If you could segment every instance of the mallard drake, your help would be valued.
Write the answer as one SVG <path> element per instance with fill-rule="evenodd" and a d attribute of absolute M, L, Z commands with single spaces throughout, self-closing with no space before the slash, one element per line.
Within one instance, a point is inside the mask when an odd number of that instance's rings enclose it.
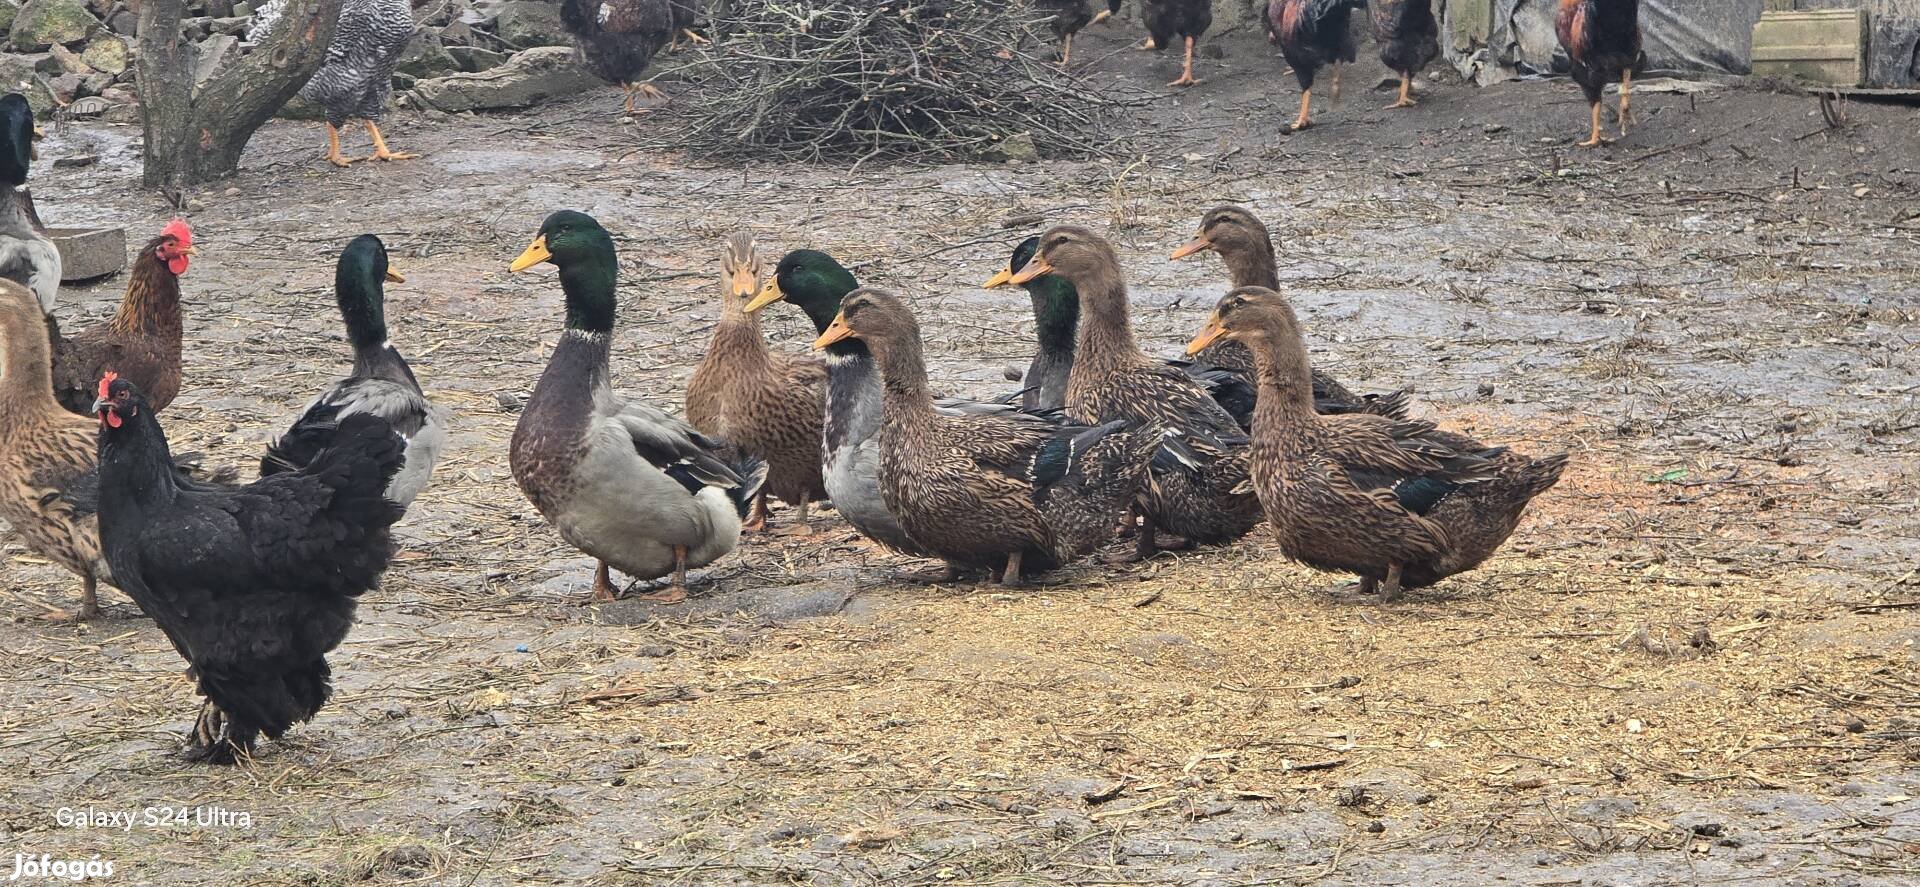
<path fill-rule="evenodd" d="M 886 505 L 920 547 L 946 560 L 952 573 L 971 567 L 991 570 L 1006 585 L 1018 585 L 1029 574 L 1048 570 L 1088 554 L 1111 535 L 1116 518 L 1137 496 L 1160 442 L 1160 434 L 1122 419 L 1090 427 L 987 416 L 957 416 L 937 409 L 929 392 L 918 324 L 899 299 L 878 290 L 861 289 L 846 297 L 836 318 L 813 344 L 818 350 L 856 337 L 868 346 L 883 375 L 880 482 Z"/>
<path fill-rule="evenodd" d="M 879 482 L 880 448 L 878 437 L 884 396 L 879 371 L 866 344 L 856 338 L 831 343 L 824 349 L 827 376 L 821 456 L 827 493 L 841 517 L 864 536 L 902 553 L 924 557 L 931 554 L 908 536 L 884 501 Z M 860 287 L 854 275 L 830 254 L 802 248 L 784 256 L 756 298 L 745 309 L 755 313 L 776 302 L 785 300 L 802 310 L 814 324 L 816 333 L 824 333 L 840 310 L 843 298 Z M 938 409 L 957 415 L 993 415 L 1010 417 L 1017 411 L 1009 405 L 943 398 L 935 402 Z"/>
<path fill-rule="evenodd" d="M 1197 456 L 1198 464 L 1157 462 L 1144 504 L 1144 522 L 1136 539 L 1138 556 L 1150 556 L 1156 549 L 1156 530 L 1165 530 L 1201 544 L 1225 543 L 1241 537 L 1260 520 L 1256 497 L 1247 489 L 1246 437 L 1236 420 L 1191 375 L 1141 353 L 1130 325 L 1127 289 L 1116 252 L 1107 240 L 1080 226 L 1055 226 L 1041 235 L 1038 251 L 1011 279 L 1019 285 L 1049 273 L 1069 281 L 1079 295 L 1081 320 L 1066 399 L 1066 412 L 1073 420 L 1093 425 L 1118 420 L 1154 425 L 1175 432 Z"/>
<path fill-rule="evenodd" d="M 1378 590 L 1386 601 L 1396 600 L 1402 589 L 1422 587 L 1479 565 L 1512 534 L 1527 503 L 1557 483 L 1568 460 L 1564 454 L 1534 459 L 1437 429 L 1429 423 L 1362 414 L 1321 416 L 1313 408 L 1308 358 L 1297 319 L 1285 297 L 1264 288 L 1241 288 L 1228 293 L 1188 349 L 1194 353 L 1226 336 L 1248 345 L 1256 359 L 1259 389 L 1251 458 L 1254 485 L 1283 553 L 1314 568 L 1360 574 L 1363 594 Z"/>
<path fill-rule="evenodd" d="M 383 242 L 375 235 L 363 234 L 350 241 L 336 262 L 335 295 L 355 358 L 351 372 L 316 398 L 282 437 L 270 444 L 259 465 L 261 477 L 302 468 L 333 443 L 343 418 L 360 412 L 379 416 L 407 441 L 406 460 L 387 491 L 388 498 L 405 510 L 428 482 L 447 435 L 442 414 L 426 398 L 406 359 L 390 342 L 384 317 L 384 282 L 404 283 L 404 278 L 391 268 Z"/>
<path fill-rule="evenodd" d="M 687 384 L 686 419 L 703 434 L 725 440 L 768 464 L 768 479 L 750 512 L 746 529 L 755 531 L 766 525 L 768 492 L 797 508 L 796 532 L 807 533 L 808 503 L 826 496 L 821 463 L 822 422 L 827 374 L 825 363 L 813 358 L 771 352 L 763 336 L 758 314 L 745 309 L 759 293 L 759 265 L 752 236 L 738 233 L 726 241 L 721 280 L 722 310 L 708 350 Z"/>
<path fill-rule="evenodd" d="M 1227 267 L 1234 287 L 1258 287 L 1278 291 L 1280 287 L 1275 247 L 1268 229 L 1258 217 L 1243 207 L 1228 204 L 1214 208 L 1204 215 L 1194 239 L 1172 252 L 1172 261 L 1209 251 L 1219 254 Z M 1412 395 L 1404 389 L 1386 394 L 1357 395 L 1326 373 L 1316 369 L 1311 372 L 1317 411 L 1326 414 L 1361 412 L 1394 417 L 1406 416 Z M 1252 357 L 1245 347 L 1231 340 L 1221 339 L 1194 358 L 1204 363 L 1245 373 L 1251 386 Z"/>
<path fill-rule="evenodd" d="M 1020 285 L 1030 295 L 1036 321 L 1036 353 L 1023 377 L 1022 406 L 1026 409 L 1061 409 L 1064 405 L 1067 382 L 1072 368 L 1079 316 L 1079 296 L 1070 283 L 1055 275 L 1041 275 Z M 1246 373 L 1219 368 L 1206 363 L 1171 358 L 1163 362 L 1183 370 L 1200 383 L 1244 427 L 1250 421 L 1255 393 Z M 1010 285 L 1014 274 L 1038 251 L 1039 237 L 1034 235 L 1016 245 L 1008 265 L 983 285 L 988 290 Z"/>
<path fill-rule="evenodd" d="M 590 215 L 562 210 L 547 217 L 532 244 L 509 265 L 513 273 L 547 261 L 558 267 L 566 305 L 566 327 L 516 426 L 510 449 L 510 468 L 523 493 L 568 542 L 599 561 L 595 582 L 595 600 L 614 599 L 609 567 L 642 580 L 673 574 L 669 588 L 645 598 L 668 603 L 685 599 L 685 570 L 711 563 L 737 546 L 747 505 L 765 479 L 765 462 L 751 459 L 731 466 L 722 461 L 723 445 L 704 436 L 683 421 L 647 404 L 623 401 L 611 388 L 609 370 L 618 265 L 613 239 Z"/>
<path fill-rule="evenodd" d="M 58 250 L 42 229 L 25 186 L 32 161 L 36 158 L 33 142 L 38 132 L 27 100 L 19 94 L 9 94 L 0 98 L 0 277 L 26 286 L 35 295 L 43 314 L 51 311 L 55 303 L 62 274 L 62 261 Z"/>

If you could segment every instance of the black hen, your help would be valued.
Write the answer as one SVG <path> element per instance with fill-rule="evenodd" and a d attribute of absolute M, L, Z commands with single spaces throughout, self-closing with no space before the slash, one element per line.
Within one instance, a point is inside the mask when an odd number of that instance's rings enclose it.
<path fill-rule="evenodd" d="M 1438 24 L 1433 12 L 1432 0 L 1374 0 L 1373 25 L 1380 58 L 1389 70 L 1400 74 L 1402 79 L 1399 98 L 1390 108 L 1408 107 L 1417 104 L 1412 94 L 1413 77 L 1439 55 Z"/>
<path fill-rule="evenodd" d="M 1193 74 L 1193 60 L 1196 41 L 1207 32 L 1212 22 L 1211 0 L 1142 0 L 1142 16 L 1150 36 L 1148 48 L 1163 50 L 1178 40 L 1184 42 L 1184 63 L 1182 76 L 1167 85 L 1171 86 L 1190 86 L 1198 83 Z"/>
<path fill-rule="evenodd" d="M 1629 107 L 1631 76 L 1643 61 L 1638 13 L 1638 0 L 1560 0 L 1556 21 L 1558 40 L 1569 55 L 1571 75 L 1580 85 L 1591 107 L 1591 134 L 1581 147 L 1593 147 L 1603 143 L 1601 132 L 1601 99 L 1605 85 L 1617 79 L 1621 85 L 1619 112 L 1621 135 L 1626 135 L 1631 118 Z"/>
<path fill-rule="evenodd" d="M 649 66 L 654 55 L 694 24 L 694 13 L 691 5 L 683 0 L 563 0 L 560 11 L 563 24 L 575 40 L 580 57 L 594 74 L 604 80 L 621 85 L 625 93 L 625 113 L 634 113 L 636 94 L 658 99 L 664 96 L 653 85 L 636 82 Z"/>
<path fill-rule="evenodd" d="M 117 585 L 154 620 L 185 659 L 206 703 L 196 724 L 191 758 L 225 764 L 249 753 L 260 733 L 278 739 L 291 725 L 311 718 L 330 695 L 330 670 L 324 657 L 348 635 L 359 594 L 375 587 L 394 551 L 389 529 L 402 512 L 382 494 L 404 460 L 404 443 L 383 419 L 360 413 L 343 419 L 333 445 L 301 470 L 267 477 L 242 487 L 187 481 L 174 470 L 166 439 L 143 395 L 129 382 L 107 375 L 99 391 L 100 538 Z"/>
<path fill-rule="evenodd" d="M 1320 67 L 1333 65 L 1333 97 L 1337 103 L 1340 95 L 1340 64 L 1355 62 L 1357 53 L 1350 27 L 1350 15 L 1354 8 L 1364 8 L 1364 0 L 1270 0 L 1268 11 L 1269 24 L 1278 38 L 1285 59 L 1292 68 L 1302 91 L 1300 110 L 1291 127 L 1295 132 L 1311 126 L 1310 108 L 1311 92 Z"/>
<path fill-rule="evenodd" d="M 1063 41 L 1061 64 L 1063 68 L 1070 64 L 1074 35 L 1093 20 L 1093 13 L 1088 0 L 1035 0 L 1036 10 L 1041 14 L 1049 17 L 1049 25 L 1055 36 Z"/>

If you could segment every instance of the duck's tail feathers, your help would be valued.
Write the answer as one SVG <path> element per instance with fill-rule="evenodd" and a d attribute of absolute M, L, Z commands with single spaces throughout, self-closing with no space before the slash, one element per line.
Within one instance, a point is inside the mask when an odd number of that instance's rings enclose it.
<path fill-rule="evenodd" d="M 1534 459 L 1521 472 L 1521 485 L 1528 499 L 1538 496 L 1558 483 L 1569 461 L 1569 456 L 1565 453 Z"/>
<path fill-rule="evenodd" d="M 743 458 L 733 466 L 734 473 L 741 479 L 740 484 L 729 490 L 728 494 L 741 518 L 745 520 L 753 500 L 758 496 L 768 477 L 768 466 L 764 459 L 749 456 Z"/>

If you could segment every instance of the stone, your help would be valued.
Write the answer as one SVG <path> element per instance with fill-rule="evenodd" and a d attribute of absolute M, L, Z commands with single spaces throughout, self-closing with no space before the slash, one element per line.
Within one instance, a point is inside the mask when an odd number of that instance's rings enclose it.
<path fill-rule="evenodd" d="M 20 9 L 19 5 L 11 0 L 0 0 L 0 32 L 4 32 L 10 29 Z"/>
<path fill-rule="evenodd" d="M 0 92 L 23 94 L 36 115 L 45 115 L 51 112 L 55 106 L 51 90 L 35 69 L 35 60 L 23 56 L 0 54 Z"/>
<path fill-rule="evenodd" d="M 235 37 L 228 35 L 212 35 L 195 47 L 194 74 L 194 88 L 196 92 L 206 84 L 220 69 L 230 55 L 234 55 L 240 41 Z"/>
<path fill-rule="evenodd" d="M 446 50 L 457 62 L 462 72 L 475 73 L 490 70 L 506 63 L 511 57 L 505 54 L 477 47 L 465 46 L 447 46 Z"/>
<path fill-rule="evenodd" d="M 493 32 L 499 38 L 521 48 L 571 45 L 571 39 L 561 22 L 558 5 L 534 0 L 512 0 L 499 6 L 493 25 Z"/>
<path fill-rule="evenodd" d="M 447 50 L 436 35 L 430 31 L 420 31 L 415 34 L 403 51 L 396 67 L 397 71 L 417 79 L 430 79 L 464 71 L 464 67 Z"/>
<path fill-rule="evenodd" d="M 1011 136 L 986 150 L 985 159 L 1012 162 L 1033 162 L 1039 159 L 1038 149 L 1030 133 L 1023 132 Z"/>
<path fill-rule="evenodd" d="M 231 16 L 233 17 L 214 18 L 209 21 L 209 29 L 211 33 L 243 36 L 251 19 L 244 16 Z"/>
<path fill-rule="evenodd" d="M 83 84 L 78 95 L 83 96 L 99 96 L 116 81 L 114 75 L 101 72 L 96 72 L 85 76 Z"/>
<path fill-rule="evenodd" d="M 54 44 L 68 44 L 84 39 L 91 29 L 100 26 L 101 22 L 87 9 L 84 0 L 29 0 L 20 10 L 12 23 L 8 44 L 18 51 L 41 51 Z"/>
<path fill-rule="evenodd" d="M 69 74 L 81 74 L 90 73 L 92 69 L 89 64 L 84 61 L 79 54 L 72 51 L 59 44 L 55 44 L 49 47 L 49 56 L 58 66 L 58 71 L 49 73 Z"/>
<path fill-rule="evenodd" d="M 48 84 L 58 103 L 62 105 L 70 103 L 77 95 L 84 80 L 82 75 L 72 72 L 64 72 L 50 79 Z"/>
<path fill-rule="evenodd" d="M 550 98 L 569 96 L 605 85 L 579 64 L 570 48 L 550 46 L 526 50 L 516 54 L 505 65 L 480 73 L 463 73 L 419 82 L 410 94 L 420 105 L 446 113 L 488 109 L 525 107 Z"/>
<path fill-rule="evenodd" d="M 110 34 L 101 34 L 88 43 L 80 57 L 92 69 L 112 75 L 118 75 L 128 69 L 130 62 L 130 52 L 126 41 L 120 37 Z"/>
<path fill-rule="evenodd" d="M 138 36 L 138 14 L 129 10 L 123 10 L 114 14 L 109 20 L 109 27 L 114 33 L 129 37 Z"/>

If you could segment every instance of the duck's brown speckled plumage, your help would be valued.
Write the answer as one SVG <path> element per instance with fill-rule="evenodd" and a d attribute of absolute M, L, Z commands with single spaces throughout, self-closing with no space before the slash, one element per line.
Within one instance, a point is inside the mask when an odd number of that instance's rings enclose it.
<path fill-rule="evenodd" d="M 0 515 L 32 550 L 82 577 L 84 616 L 93 614 L 96 582 L 111 579 L 101 552 L 93 504 L 70 501 L 66 495 L 75 482 L 91 481 L 97 464 L 96 422 L 68 412 L 55 400 L 49 368 L 49 348 L 43 315 L 35 295 L 11 281 L 0 281 Z"/>
<path fill-rule="evenodd" d="M 1260 389 L 1253 432 L 1251 472 L 1267 518 L 1285 555 L 1312 567 L 1361 575 L 1364 591 L 1378 584 L 1389 601 L 1404 587 L 1421 587 L 1479 565 L 1511 535 L 1527 503 L 1559 480 L 1566 456 L 1533 459 L 1434 428 L 1430 423 L 1359 414 L 1324 416 L 1313 411 L 1306 352 L 1292 308 L 1282 296 L 1263 288 L 1243 288 L 1226 295 L 1195 345 L 1222 334 L 1246 343 L 1255 356 Z"/>
<path fill-rule="evenodd" d="M 1047 570 L 1088 554 L 1111 535 L 1116 517 L 1138 496 L 1160 436 L 1156 431 L 1121 421 L 1093 427 L 1012 412 L 1003 416 L 963 415 L 938 410 L 929 394 L 917 322 L 897 299 L 875 290 L 858 290 L 844 301 L 841 315 L 822 337 L 823 345 L 842 330 L 865 341 L 881 368 L 885 393 L 881 433 L 881 487 L 888 506 L 914 541 L 955 568 L 986 568 L 1016 585 L 1024 574 Z"/>
<path fill-rule="evenodd" d="M 800 522 L 804 525 L 807 503 L 826 497 L 821 461 L 824 406 L 827 375 L 824 362 L 811 357 L 771 352 L 762 335 L 758 313 L 745 312 L 746 305 L 757 293 L 758 264 L 753 241 L 750 235 L 738 234 L 729 239 L 723 259 L 722 287 L 723 309 L 708 350 L 689 381 L 686 403 L 688 421 L 703 434 L 726 440 L 745 453 L 767 461 L 766 491 L 799 509 Z M 753 283 L 735 287 L 735 277 Z"/>
<path fill-rule="evenodd" d="M 1248 209 L 1230 204 L 1214 208 L 1204 215 L 1194 239 L 1176 254 L 1176 258 L 1210 250 L 1218 254 L 1227 267 L 1233 287 L 1259 287 L 1276 291 L 1280 289 L 1276 251 L 1268 227 Z M 1360 412 L 1393 417 L 1405 417 L 1410 405 L 1410 393 L 1404 390 L 1383 394 L 1358 395 L 1318 368 L 1310 373 L 1317 410 L 1327 414 Z M 1254 360 L 1246 348 L 1237 342 L 1223 338 L 1193 357 L 1199 362 L 1245 374 L 1251 384 Z"/>
<path fill-rule="evenodd" d="M 1237 540 L 1259 521 L 1258 499 L 1245 490 L 1247 478 L 1246 437 L 1236 421 L 1189 373 L 1143 354 L 1136 342 L 1129 322 L 1127 291 L 1116 252 L 1105 239 L 1079 226 L 1057 226 L 1042 234 L 1039 253 L 1013 279 L 1017 284 L 1043 273 L 1053 273 L 1070 281 L 1080 296 L 1081 307 L 1075 359 L 1068 381 L 1065 412 L 1074 420 L 1091 424 L 1121 420 L 1159 427 L 1177 433 L 1200 463 L 1162 459 L 1152 472 L 1150 488 L 1142 505 L 1147 522 L 1139 539 L 1143 554 L 1154 542 L 1155 530 L 1164 530 L 1207 545 Z"/>

